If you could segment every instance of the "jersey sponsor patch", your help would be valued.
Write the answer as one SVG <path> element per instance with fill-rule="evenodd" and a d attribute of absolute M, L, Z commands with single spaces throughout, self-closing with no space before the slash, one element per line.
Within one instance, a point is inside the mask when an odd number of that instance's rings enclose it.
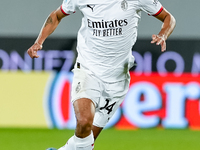
<path fill-rule="evenodd" d="M 126 19 L 122 19 L 116 20 L 118 19 L 112 20 L 107 21 L 109 20 L 94 21 L 89 19 L 87 19 L 88 27 L 92 29 L 93 29 L 93 36 L 104 36 L 102 37 L 109 36 L 119 36 L 123 34 L 123 27 L 128 25 L 128 20 Z"/>

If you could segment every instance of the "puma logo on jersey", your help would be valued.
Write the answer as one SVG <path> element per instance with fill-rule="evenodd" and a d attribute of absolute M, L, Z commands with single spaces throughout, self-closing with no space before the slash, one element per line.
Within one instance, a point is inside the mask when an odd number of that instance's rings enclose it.
<path fill-rule="evenodd" d="M 91 9 L 93 13 L 93 10 L 95 6 L 96 5 L 89 5 L 88 3 L 87 7 Z"/>

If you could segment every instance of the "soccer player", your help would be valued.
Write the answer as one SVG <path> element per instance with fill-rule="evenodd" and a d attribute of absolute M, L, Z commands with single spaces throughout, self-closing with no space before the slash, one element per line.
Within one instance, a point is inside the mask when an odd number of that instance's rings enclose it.
<path fill-rule="evenodd" d="M 150 15 L 155 17 L 163 22 L 162 26 L 158 34 L 153 34 L 151 43 L 155 43 L 161 46 L 161 50 L 163 53 L 166 49 L 166 40 L 172 32 L 175 26 L 175 19 L 161 4 L 158 0 L 64 0 L 61 6 L 56 10 L 51 13 L 45 22 L 34 44 L 27 51 L 31 58 L 38 58 L 37 51 L 42 49 L 42 45 L 46 38 L 53 32 L 64 17 L 74 13 L 78 9 L 83 13 L 81 29 L 78 31 L 77 46 L 78 55 L 73 70 L 74 74 L 71 95 L 71 101 L 73 104 L 77 122 L 75 133 L 60 150 L 93 150 L 95 140 L 119 106 L 122 102 L 128 90 L 130 81 L 129 70 L 134 65 L 134 58 L 132 55 L 132 46 L 136 43 L 138 23 L 141 17 L 141 11 L 143 11 Z"/>

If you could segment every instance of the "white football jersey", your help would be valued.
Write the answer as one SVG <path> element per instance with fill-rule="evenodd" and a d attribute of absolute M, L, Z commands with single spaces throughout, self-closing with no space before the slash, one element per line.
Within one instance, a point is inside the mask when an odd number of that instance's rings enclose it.
<path fill-rule="evenodd" d="M 61 6 L 62 13 L 69 14 L 74 13 L 78 8 L 82 13 L 83 15 L 81 28 L 78 33 L 77 42 L 77 49 L 78 53 L 77 62 L 78 62 L 92 73 L 102 80 L 106 82 L 114 82 L 118 81 L 123 80 L 128 77 L 130 67 L 132 67 L 134 62 L 134 58 L 132 55 L 132 47 L 135 43 L 137 38 L 137 33 L 138 23 L 141 17 L 141 10 L 151 15 L 156 15 L 160 13 L 163 8 L 161 4 L 158 0 L 64 0 Z"/>

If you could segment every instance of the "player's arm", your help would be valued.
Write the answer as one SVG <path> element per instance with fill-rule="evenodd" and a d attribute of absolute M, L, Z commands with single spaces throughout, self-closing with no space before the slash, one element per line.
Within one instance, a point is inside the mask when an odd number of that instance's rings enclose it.
<path fill-rule="evenodd" d="M 58 9 L 52 12 L 51 13 L 46 20 L 35 42 L 27 51 L 27 52 L 31 58 L 38 58 L 39 56 L 37 55 L 37 51 L 41 49 L 42 49 L 42 45 L 46 38 L 55 30 L 62 19 L 63 18 L 67 15 L 63 13 L 59 7 Z"/>
<path fill-rule="evenodd" d="M 160 32 L 159 31 L 158 35 L 152 35 L 152 39 L 151 43 L 156 43 L 156 45 L 161 45 L 161 50 L 163 53 L 166 49 L 166 41 L 167 39 L 170 35 L 174 29 L 176 24 L 175 18 L 174 18 L 172 14 L 170 14 L 167 10 L 163 8 L 162 12 L 159 14 L 155 16 L 158 19 L 163 22 Z"/>

